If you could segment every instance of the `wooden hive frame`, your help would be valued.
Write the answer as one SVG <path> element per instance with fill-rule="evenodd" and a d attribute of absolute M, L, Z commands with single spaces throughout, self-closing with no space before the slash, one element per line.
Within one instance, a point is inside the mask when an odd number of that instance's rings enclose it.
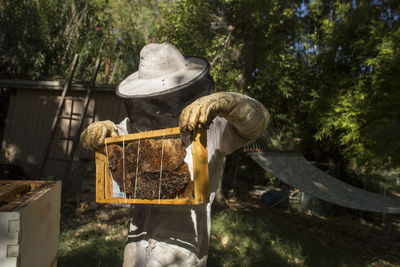
<path fill-rule="evenodd" d="M 163 138 L 176 136 L 180 135 L 179 127 L 171 128 L 159 130 L 137 133 L 122 136 L 106 138 L 104 146 L 96 152 L 96 202 L 101 203 L 115 203 L 138 204 L 204 204 L 209 202 L 209 186 L 208 163 L 207 138 L 206 130 L 202 129 L 194 132 L 191 137 L 191 147 L 193 162 L 193 192 L 194 197 L 188 197 L 169 199 L 138 199 L 118 197 L 114 197 L 113 192 L 113 182 L 110 173 L 106 146 L 113 144 L 121 144 L 128 141 L 156 138 Z"/>

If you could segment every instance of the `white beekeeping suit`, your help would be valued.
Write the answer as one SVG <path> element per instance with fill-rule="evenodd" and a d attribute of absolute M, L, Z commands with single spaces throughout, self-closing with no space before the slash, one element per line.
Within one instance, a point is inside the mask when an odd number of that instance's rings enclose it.
<path fill-rule="evenodd" d="M 116 93 L 126 104 L 128 117 L 116 126 L 110 121 L 94 122 L 81 134 L 81 142 L 83 146 L 94 150 L 104 143 L 104 137 L 179 126 L 182 133 L 189 133 L 197 127 L 208 127 L 207 134 L 208 158 L 210 189 L 210 203 L 201 205 L 132 205 L 132 218 L 124 254 L 124 266 L 206 266 L 211 224 L 211 205 L 223 174 L 225 156 L 255 139 L 265 130 L 269 121 L 269 114 L 263 105 L 254 99 L 237 93 L 222 92 L 212 94 L 214 84 L 209 74 L 209 64 L 205 59 L 194 57 L 183 57 L 177 48 L 169 43 L 157 44 L 146 45 L 141 51 L 139 70 L 129 76 L 118 85 Z"/>

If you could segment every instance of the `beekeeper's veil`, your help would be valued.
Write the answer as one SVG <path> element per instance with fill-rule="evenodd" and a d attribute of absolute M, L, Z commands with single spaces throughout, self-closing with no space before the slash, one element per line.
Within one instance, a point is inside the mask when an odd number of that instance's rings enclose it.
<path fill-rule="evenodd" d="M 117 96 L 123 99 L 126 105 L 129 119 L 133 131 L 143 131 L 174 127 L 178 126 L 180 112 L 189 104 L 198 98 L 206 95 L 212 93 L 214 86 L 213 80 L 209 74 L 209 63 L 204 59 L 196 57 L 184 57 L 175 46 L 166 42 L 161 44 L 152 43 L 143 47 L 140 53 L 140 57 L 139 70 L 130 75 L 117 86 L 116 91 Z"/>

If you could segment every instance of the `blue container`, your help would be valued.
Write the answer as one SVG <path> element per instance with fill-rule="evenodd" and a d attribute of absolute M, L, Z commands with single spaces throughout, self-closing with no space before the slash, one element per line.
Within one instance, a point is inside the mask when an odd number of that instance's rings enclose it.
<path fill-rule="evenodd" d="M 289 193 L 288 191 L 284 191 L 270 190 L 262 195 L 261 202 L 262 203 L 267 205 L 270 206 L 276 203 L 285 198 L 285 200 L 284 200 L 275 206 L 275 207 L 283 209 L 287 209 L 289 206 Z"/>

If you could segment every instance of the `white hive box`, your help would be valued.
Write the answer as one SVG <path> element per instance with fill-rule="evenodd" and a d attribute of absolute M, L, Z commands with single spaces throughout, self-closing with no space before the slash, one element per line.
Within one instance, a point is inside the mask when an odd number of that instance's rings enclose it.
<path fill-rule="evenodd" d="M 21 267 L 34 266 L 41 266 L 45 267 L 56 266 L 59 237 L 61 190 L 61 182 L 33 181 L 0 181 L 0 267 L 7 266 L 17 266 Z"/>

